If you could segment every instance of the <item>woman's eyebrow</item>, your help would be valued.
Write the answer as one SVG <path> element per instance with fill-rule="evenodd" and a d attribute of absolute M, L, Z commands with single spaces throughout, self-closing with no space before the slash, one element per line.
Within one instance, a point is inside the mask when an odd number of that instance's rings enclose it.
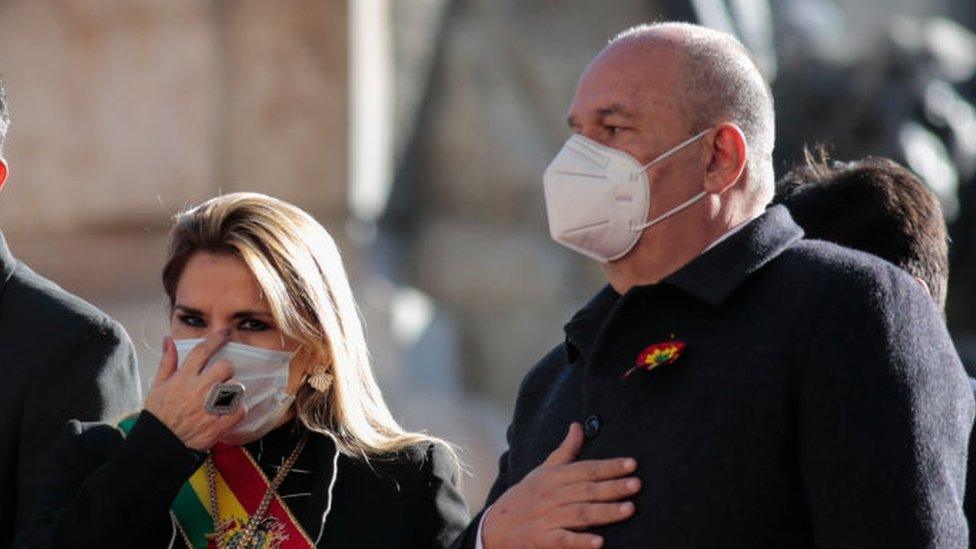
<path fill-rule="evenodd" d="M 269 311 L 253 310 L 244 310 L 234 313 L 233 318 L 263 317 L 271 317 L 272 315 Z"/>
<path fill-rule="evenodd" d="M 174 305 L 174 309 L 177 309 L 191 315 L 199 316 L 203 316 L 203 312 L 197 309 L 178 303 Z"/>

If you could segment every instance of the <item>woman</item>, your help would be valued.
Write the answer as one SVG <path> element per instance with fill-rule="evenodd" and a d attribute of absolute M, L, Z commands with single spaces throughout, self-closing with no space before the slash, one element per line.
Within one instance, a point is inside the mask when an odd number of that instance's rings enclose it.
<path fill-rule="evenodd" d="M 57 467 L 17 545 L 25 547 L 330 547 L 443 547 L 467 524 L 468 514 L 455 486 L 457 460 L 449 446 L 434 438 L 402 430 L 387 409 L 369 366 L 361 322 L 337 248 L 328 233 L 306 213 L 291 205 L 260 194 L 235 193 L 210 200 L 177 217 L 162 281 L 171 305 L 171 324 L 157 376 L 141 413 L 116 425 L 72 423 L 56 457 Z"/>

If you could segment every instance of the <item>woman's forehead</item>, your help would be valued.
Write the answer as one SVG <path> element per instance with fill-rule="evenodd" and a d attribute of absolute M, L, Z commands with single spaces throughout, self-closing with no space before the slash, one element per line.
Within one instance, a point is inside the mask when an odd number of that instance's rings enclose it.
<path fill-rule="evenodd" d="M 180 277 L 176 291 L 176 300 L 178 304 L 195 308 L 206 306 L 220 305 L 224 308 L 240 308 L 252 309 L 256 307 L 267 308 L 266 301 L 254 275 L 240 257 L 228 254 L 216 254 L 205 252 L 198 252 L 189 259 Z"/>

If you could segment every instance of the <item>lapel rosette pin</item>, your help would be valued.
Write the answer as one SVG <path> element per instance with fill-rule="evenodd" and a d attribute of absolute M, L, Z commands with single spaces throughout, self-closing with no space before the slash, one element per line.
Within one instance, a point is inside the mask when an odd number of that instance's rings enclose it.
<path fill-rule="evenodd" d="M 685 347 L 685 342 L 677 340 L 671 340 L 650 345 L 637 356 L 635 366 L 626 371 L 622 376 L 622 380 L 626 379 L 634 372 L 639 369 L 650 371 L 655 368 L 673 363 L 680 357 Z"/>

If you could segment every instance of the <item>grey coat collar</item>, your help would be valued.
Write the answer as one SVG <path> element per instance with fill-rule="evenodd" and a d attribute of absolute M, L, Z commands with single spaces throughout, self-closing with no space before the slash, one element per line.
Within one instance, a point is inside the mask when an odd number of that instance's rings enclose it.
<path fill-rule="evenodd" d="M 718 307 L 755 273 L 803 237 L 803 231 L 793 220 L 786 207 L 775 205 L 731 236 L 664 279 L 658 284 L 631 288 L 624 297 L 645 292 L 659 286 L 671 286 L 713 307 Z M 589 352 L 599 335 L 599 330 L 621 297 L 613 288 L 607 285 L 565 325 L 567 359 L 572 362 L 578 352 L 589 357 Z"/>

